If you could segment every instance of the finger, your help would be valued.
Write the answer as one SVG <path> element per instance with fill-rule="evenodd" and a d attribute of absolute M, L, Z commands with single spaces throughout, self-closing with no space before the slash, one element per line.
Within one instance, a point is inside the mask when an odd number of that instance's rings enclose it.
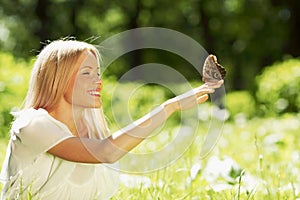
<path fill-rule="evenodd" d="M 207 82 L 204 84 L 208 86 L 206 87 L 213 88 L 217 88 L 221 87 L 221 86 L 224 82 L 224 80 L 221 80 L 217 82 Z"/>
<path fill-rule="evenodd" d="M 197 97 L 201 96 L 205 94 L 210 94 L 215 92 L 215 89 L 211 88 L 204 88 L 206 89 L 201 88 L 197 88 L 195 91 Z"/>
<path fill-rule="evenodd" d="M 206 102 L 204 101 L 208 100 L 209 97 L 208 94 L 205 94 L 203 95 L 198 98 L 197 97 L 197 101 L 198 105 L 200 103 Z"/>
<path fill-rule="evenodd" d="M 208 86 L 215 86 L 222 85 L 224 82 L 223 78 L 222 80 L 220 80 L 217 82 L 206 82 L 205 84 Z"/>

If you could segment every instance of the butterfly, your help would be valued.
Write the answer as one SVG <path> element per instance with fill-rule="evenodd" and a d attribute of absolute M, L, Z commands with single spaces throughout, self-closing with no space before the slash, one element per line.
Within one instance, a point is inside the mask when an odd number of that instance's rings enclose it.
<path fill-rule="evenodd" d="M 220 65 L 217 61 L 217 57 L 216 56 L 211 54 L 206 58 L 204 63 L 202 77 L 202 81 L 207 82 L 217 82 L 220 80 L 224 79 L 224 78 L 226 75 L 226 71 L 224 67 Z"/>

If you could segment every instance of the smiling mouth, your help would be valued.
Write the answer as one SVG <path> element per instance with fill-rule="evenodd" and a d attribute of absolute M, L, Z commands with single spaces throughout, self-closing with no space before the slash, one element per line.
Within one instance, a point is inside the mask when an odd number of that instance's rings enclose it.
<path fill-rule="evenodd" d="M 91 96 L 100 97 L 100 90 L 89 90 L 88 92 Z"/>

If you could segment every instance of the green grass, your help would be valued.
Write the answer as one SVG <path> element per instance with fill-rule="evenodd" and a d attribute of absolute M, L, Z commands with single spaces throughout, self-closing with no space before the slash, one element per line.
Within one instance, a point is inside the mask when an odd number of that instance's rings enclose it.
<path fill-rule="evenodd" d="M 237 115 L 234 120 L 225 122 L 221 137 L 213 151 L 205 159 L 199 159 L 200 151 L 204 136 L 209 126 L 209 122 L 200 122 L 200 127 L 197 136 L 192 144 L 182 156 L 172 164 L 161 169 L 153 172 L 142 174 L 123 174 L 121 177 L 121 185 L 113 200 L 134 199 L 170 199 L 174 200 L 185 199 L 191 200 L 204 199 L 230 199 L 234 200 L 245 199 L 269 200 L 280 199 L 295 199 L 300 198 L 299 192 L 300 188 L 300 140 L 298 135 L 300 128 L 300 114 L 287 114 L 279 117 L 269 118 L 256 118 L 248 120 L 241 115 Z M 151 139 L 153 141 L 146 141 L 139 146 L 135 151 L 147 151 L 146 147 L 147 143 L 154 142 L 161 139 L 159 134 L 170 134 L 175 125 L 170 121 L 171 125 L 167 126 L 163 133 L 158 134 Z M 0 144 L 1 152 L 0 157 L 3 161 L 7 143 L 6 139 L 0 139 Z M 158 147 L 162 144 L 158 141 Z"/>
<path fill-rule="evenodd" d="M 6 150 L 8 142 L 9 141 L 5 138 L 6 139 L 2 138 L 0 140 L 0 160 L 1 164 L 0 164 L 2 167 L 2 164 L 5 158 Z M 2 189 L 3 185 L 1 183 L 0 185 L 0 189 Z"/>
<path fill-rule="evenodd" d="M 274 118 L 245 120 L 242 116 L 236 117 L 235 121 L 225 123 L 222 136 L 214 150 L 207 158 L 199 160 L 200 145 L 203 137 L 199 132 L 199 136 L 185 154 L 172 165 L 158 171 L 151 173 L 136 175 L 130 175 L 131 179 L 125 176 L 118 192 L 113 199 L 225 199 L 268 199 L 272 200 L 277 199 L 295 199 L 300 198 L 299 192 L 300 186 L 300 149 L 299 151 L 300 140 L 298 136 L 300 128 L 300 115 L 285 115 L 285 116 Z M 215 178 L 211 179 L 208 168 L 214 166 L 224 174 L 214 174 Z M 195 175 L 191 176 L 191 171 L 193 167 L 198 166 L 198 170 L 194 171 Z M 226 167 L 231 166 L 233 169 L 226 175 Z M 230 165 L 230 161 L 236 163 L 235 164 Z M 218 173 L 214 171 L 210 173 Z"/>

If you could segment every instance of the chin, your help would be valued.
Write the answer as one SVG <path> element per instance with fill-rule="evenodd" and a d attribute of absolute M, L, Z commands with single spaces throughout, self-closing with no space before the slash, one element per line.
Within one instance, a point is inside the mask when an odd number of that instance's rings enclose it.
<path fill-rule="evenodd" d="M 90 107 L 93 108 L 101 108 L 102 106 L 102 104 L 98 102 L 94 104 Z"/>
<path fill-rule="evenodd" d="M 98 108 L 98 109 L 103 107 L 101 106 L 103 105 L 99 105 L 92 107 L 94 108 Z"/>
<path fill-rule="evenodd" d="M 96 102 L 98 103 L 90 104 L 92 103 L 78 104 L 73 104 L 73 106 L 78 107 L 80 107 L 84 109 L 90 109 L 97 108 L 95 109 L 99 108 L 102 108 L 102 103 Z"/>
<path fill-rule="evenodd" d="M 102 106 L 102 104 L 92 104 L 94 105 L 83 106 L 86 108 L 101 108 Z"/>

